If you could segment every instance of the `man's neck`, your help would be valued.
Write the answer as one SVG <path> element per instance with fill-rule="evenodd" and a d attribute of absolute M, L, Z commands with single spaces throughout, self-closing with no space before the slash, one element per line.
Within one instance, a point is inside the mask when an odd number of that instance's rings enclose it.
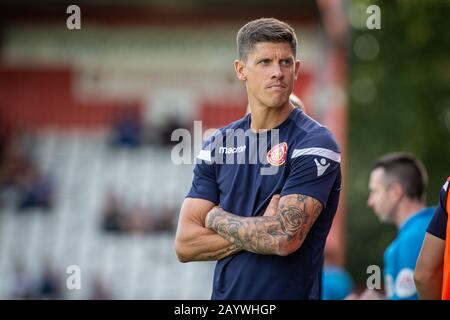
<path fill-rule="evenodd" d="M 415 200 L 406 200 L 406 199 L 400 203 L 397 212 L 396 216 L 395 223 L 398 229 L 399 229 L 406 220 L 419 211 L 425 208 L 425 204 L 423 202 Z"/>
<path fill-rule="evenodd" d="M 260 131 L 269 130 L 275 128 L 286 120 L 291 112 L 295 107 L 288 102 L 285 105 L 277 108 L 270 108 L 265 106 L 261 106 L 257 104 L 250 104 L 251 116 L 251 129 L 257 132 Z"/>

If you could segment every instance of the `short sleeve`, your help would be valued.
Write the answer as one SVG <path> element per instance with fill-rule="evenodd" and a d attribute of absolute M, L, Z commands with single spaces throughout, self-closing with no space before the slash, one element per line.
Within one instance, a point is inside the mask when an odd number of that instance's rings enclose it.
<path fill-rule="evenodd" d="M 339 150 L 330 133 L 325 134 L 321 133 L 318 137 L 314 137 L 310 143 L 298 143 L 292 152 L 290 162 L 290 172 L 286 182 L 281 192 L 281 195 L 296 194 L 306 195 L 314 198 L 320 201 L 325 208 L 330 194 L 333 190 L 340 191 L 341 173 L 340 161 L 341 161 Z"/>
<path fill-rule="evenodd" d="M 220 193 L 217 182 L 216 175 L 216 164 L 213 158 L 214 156 L 213 140 L 210 139 L 203 145 L 197 158 L 197 163 L 193 171 L 194 172 L 194 176 L 191 188 L 186 197 L 193 198 L 198 198 L 208 200 L 217 205 L 220 200 Z"/>
<path fill-rule="evenodd" d="M 437 206 L 431 221 L 428 227 L 427 232 L 431 234 L 444 240 L 446 239 L 446 229 L 447 225 L 448 215 L 446 211 L 446 203 L 448 195 L 449 181 L 447 181 L 441 189 L 439 202 Z"/>

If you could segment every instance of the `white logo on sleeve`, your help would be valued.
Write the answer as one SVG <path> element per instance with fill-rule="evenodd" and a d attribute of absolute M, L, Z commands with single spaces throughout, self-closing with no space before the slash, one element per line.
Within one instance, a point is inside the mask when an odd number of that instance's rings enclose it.
<path fill-rule="evenodd" d="M 197 157 L 198 159 L 207 161 L 211 161 L 211 151 L 209 150 L 200 150 L 199 155 Z"/>
<path fill-rule="evenodd" d="M 403 298 L 409 297 L 415 294 L 416 290 L 414 282 L 414 272 L 413 270 L 408 268 L 404 268 L 399 272 L 395 281 L 395 293 L 396 293 L 398 297 Z"/>
<path fill-rule="evenodd" d="M 444 184 L 443 188 L 446 193 L 447 190 L 449 185 L 449 181 L 448 181 Z"/>
<path fill-rule="evenodd" d="M 324 174 L 324 173 L 330 165 L 330 163 L 327 163 L 326 159 L 321 157 L 320 162 L 315 158 L 314 160 L 316 164 L 317 168 L 317 175 L 318 177 Z"/>

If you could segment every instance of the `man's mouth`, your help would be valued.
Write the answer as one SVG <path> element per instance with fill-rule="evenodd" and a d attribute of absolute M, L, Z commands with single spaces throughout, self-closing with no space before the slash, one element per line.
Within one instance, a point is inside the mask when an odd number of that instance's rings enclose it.
<path fill-rule="evenodd" d="M 283 89 L 287 87 L 285 84 L 281 83 L 274 83 L 276 84 L 271 84 L 266 87 L 269 88 L 281 88 Z"/>

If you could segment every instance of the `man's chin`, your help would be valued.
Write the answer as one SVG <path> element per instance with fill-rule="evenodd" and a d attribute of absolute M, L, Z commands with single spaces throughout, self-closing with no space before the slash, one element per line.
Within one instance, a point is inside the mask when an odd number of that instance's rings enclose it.
<path fill-rule="evenodd" d="M 270 103 L 266 104 L 269 108 L 281 108 L 289 104 L 289 99 L 283 99 L 277 100 L 279 99 L 270 101 Z"/>
<path fill-rule="evenodd" d="M 383 216 L 379 216 L 380 223 L 381 222 L 386 224 L 390 224 L 393 223 L 393 220 L 391 216 L 387 215 Z"/>

